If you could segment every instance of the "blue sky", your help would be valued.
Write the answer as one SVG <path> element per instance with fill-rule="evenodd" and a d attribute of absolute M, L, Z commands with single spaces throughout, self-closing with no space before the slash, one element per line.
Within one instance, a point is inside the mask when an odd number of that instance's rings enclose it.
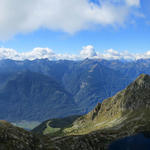
<path fill-rule="evenodd" d="M 20 3 L 20 7 L 23 7 L 24 11 L 22 14 L 22 9 L 17 9 L 19 1 L 15 0 L 17 5 L 11 3 L 11 0 L 1 0 L 5 3 L 1 7 L 5 8 L 6 6 L 11 9 L 5 12 L 6 16 L 0 16 L 0 23 L 3 23 L 0 26 L 0 44 L 1 48 L 11 48 L 19 52 L 28 52 L 32 50 L 37 47 L 45 48 L 47 47 L 51 49 L 56 53 L 60 53 L 79 54 L 83 46 L 92 45 L 96 51 L 102 53 L 106 50 L 111 49 L 111 48 L 119 52 L 127 51 L 133 53 L 145 53 L 150 50 L 150 0 L 130 0 L 134 2 L 129 4 L 129 0 L 105 0 L 97 1 L 99 0 L 92 0 L 94 6 L 90 6 L 95 12 L 87 14 L 88 16 L 83 15 L 80 7 L 76 3 L 78 2 L 84 5 L 83 9 L 89 9 L 90 2 L 86 0 L 76 0 L 78 1 L 73 0 L 68 4 L 69 0 L 65 0 L 66 3 L 60 12 L 54 13 L 58 19 L 54 20 L 55 16 L 45 16 L 51 11 L 48 6 L 44 5 L 40 8 L 41 14 L 39 12 L 39 21 L 34 15 L 32 19 L 35 19 L 36 25 L 32 25 L 32 21 L 30 25 L 22 25 L 29 14 L 23 13 L 27 10 L 32 12 L 33 10 L 31 1 L 35 2 L 35 0 L 27 1 L 24 7 L 24 5 Z M 67 8 L 70 9 L 76 7 L 80 12 L 79 16 L 75 18 L 76 12 L 72 14 L 72 13 L 65 11 L 63 15 L 63 9 Z M 11 14 L 11 10 L 16 8 L 15 12 Z M 60 5 L 56 4 L 53 5 L 59 8 L 55 9 L 59 9 Z M 47 12 L 43 14 L 44 6 Z M 54 0 L 50 0 L 52 5 L 54 2 Z M 40 5 L 41 2 L 42 4 L 42 0 L 38 0 Z M 29 8 L 28 9 L 30 3 L 31 10 Z M 71 13 L 69 17 L 67 13 Z M 104 15 L 99 14 L 104 12 Z M 44 0 L 46 4 L 47 0 Z M 60 0 L 57 0 L 59 4 Z M 39 7 L 35 8 L 39 10 Z M 79 23 L 79 24 L 75 25 L 73 24 Z M 103 10 L 100 8 L 103 7 Z M 4 2 L 8 1 L 8 3 Z M 96 17 L 93 15 L 97 15 Z"/>

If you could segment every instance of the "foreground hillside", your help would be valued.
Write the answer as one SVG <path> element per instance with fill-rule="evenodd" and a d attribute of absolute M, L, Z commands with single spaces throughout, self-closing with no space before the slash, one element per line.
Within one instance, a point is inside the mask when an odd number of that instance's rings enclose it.
<path fill-rule="evenodd" d="M 56 129 L 58 122 L 57 123 L 52 120 L 47 121 L 42 124 L 33 131 L 38 133 L 39 130 L 41 134 L 42 127 L 44 132 L 48 128 L 52 128 L 49 131 L 49 135 L 51 139 L 55 146 L 65 150 L 80 150 L 89 149 L 96 150 L 107 149 L 111 142 L 123 137 L 128 136 L 134 135 L 138 133 L 149 133 L 150 131 L 150 76 L 148 75 L 142 74 L 132 83 L 126 88 L 112 97 L 103 101 L 101 105 L 100 102 L 95 109 L 86 115 L 80 117 L 75 120 L 68 125 Z"/>
<path fill-rule="evenodd" d="M 3 150 L 44 150 L 45 148 L 42 139 L 41 140 L 38 136 L 31 134 L 33 133 L 28 132 L 23 129 L 16 127 L 15 127 L 9 123 L 5 121 L 0 121 L 0 149 Z"/>

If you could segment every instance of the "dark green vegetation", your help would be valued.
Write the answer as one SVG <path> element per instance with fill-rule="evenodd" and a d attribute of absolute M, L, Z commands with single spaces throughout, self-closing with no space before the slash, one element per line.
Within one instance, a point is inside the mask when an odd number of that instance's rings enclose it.
<path fill-rule="evenodd" d="M 54 118 L 63 117 L 76 114 L 83 114 L 87 113 L 93 109 L 99 101 L 100 103 L 105 99 L 112 96 L 119 91 L 123 89 L 141 73 L 145 73 L 150 74 L 150 60 L 140 60 L 133 62 L 123 62 L 115 60 L 114 61 L 98 60 L 92 60 L 86 59 L 83 61 L 69 61 L 65 60 L 55 61 L 50 61 L 46 59 L 41 60 L 37 60 L 31 61 L 27 60 L 23 61 L 3 60 L 0 60 L 0 119 L 7 120 L 13 122 L 24 120 L 31 121 L 42 121 L 50 118 Z"/>
<path fill-rule="evenodd" d="M 46 150 L 44 146 L 42 138 L 38 138 L 40 137 L 32 134 L 33 133 L 28 132 L 23 129 L 16 127 L 15 127 L 7 122 L 3 121 L 0 121 L 0 150 L 44 150 L 44 149 Z"/>
<path fill-rule="evenodd" d="M 109 145 L 114 141 L 127 136 L 131 136 L 140 133 L 150 133 L 150 76 L 148 75 L 142 74 L 132 83 L 128 87 L 123 90 L 119 92 L 114 96 L 108 99 L 104 100 L 101 104 L 99 103 L 94 110 L 93 110 L 86 115 L 84 115 L 78 118 L 69 125 L 58 130 L 54 130 L 58 127 L 56 122 L 53 124 L 49 124 L 54 120 L 48 120 L 35 129 L 37 129 L 41 132 L 46 123 L 47 128 L 53 128 L 53 134 L 51 131 L 46 133 L 53 145 L 56 149 L 67 150 L 103 150 L 108 149 Z M 44 128 L 43 133 L 45 135 L 44 131 L 47 129 Z M 62 121 L 64 120 L 59 120 Z"/>

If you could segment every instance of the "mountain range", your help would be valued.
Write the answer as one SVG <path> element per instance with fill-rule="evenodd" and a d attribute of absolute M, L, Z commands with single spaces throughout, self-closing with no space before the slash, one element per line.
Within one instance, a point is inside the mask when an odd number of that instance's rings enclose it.
<path fill-rule="evenodd" d="M 109 149 L 109 146 L 112 142 L 124 137 L 142 134 L 148 138 L 150 134 L 150 116 L 149 118 L 150 112 L 150 75 L 142 74 L 133 82 L 123 90 L 118 93 L 112 97 L 105 100 L 97 105 L 92 111 L 85 115 L 76 118 L 72 118 L 73 120 L 71 123 L 69 118 L 54 120 L 48 120 L 44 122 L 39 126 L 34 129 L 33 132 L 42 134 L 46 134 L 50 138 L 52 142 L 58 149 L 65 150 L 82 150 L 86 149 L 89 150 L 94 150 Z M 138 143 L 133 147 L 127 147 L 127 149 L 134 149 Z M 66 124 L 61 125 L 64 121 L 66 119 Z"/>
<path fill-rule="evenodd" d="M 47 59 L 39 59 L 31 61 L 27 60 L 22 61 L 6 60 L 0 60 L 0 108 L 0 117 L 5 120 L 12 121 L 28 120 L 39 121 L 43 121 L 50 118 L 57 118 L 64 117 L 72 115 L 79 115 L 87 113 L 93 109 L 97 104 L 99 102 L 101 102 L 105 99 L 112 96 L 119 91 L 123 89 L 130 83 L 138 76 L 142 73 L 150 74 L 150 59 L 147 59 L 127 62 L 127 61 L 114 60 L 92 59 L 86 59 L 82 61 L 70 61 L 68 60 L 50 61 Z"/>
<path fill-rule="evenodd" d="M 42 120 L 49 117 L 61 117 L 72 114 L 72 115 L 78 113 L 76 104 L 75 104 L 73 99 L 71 95 L 60 86 L 55 80 L 51 79 L 51 78 L 39 73 L 35 73 L 28 71 L 22 71 L 24 72 L 19 72 L 13 76 L 8 80 L 6 84 L 0 91 L 0 118 L 2 119 L 6 119 L 11 121 L 18 120 Z"/>
<path fill-rule="evenodd" d="M 150 90 L 150 76 L 146 74 L 141 74 L 138 78 L 131 83 L 124 89 L 117 93 L 113 96 L 109 98 L 104 100 L 102 103 L 98 103 L 96 107 L 93 110 L 86 114 L 81 116 L 72 116 L 64 118 L 58 119 L 50 119 L 44 122 L 30 132 L 20 128 L 16 127 L 5 121 L 0 121 L 0 149 L 8 150 L 34 150 L 32 149 L 41 150 L 92 150 L 113 150 L 114 144 L 118 143 L 118 140 L 126 137 L 130 139 L 126 144 L 126 149 L 123 150 L 132 149 L 136 149 L 142 148 L 143 150 L 147 150 L 146 145 L 142 145 L 144 140 L 150 141 Z M 130 144 L 133 137 L 141 138 L 141 142 L 137 143 L 131 147 L 128 143 Z M 121 141 L 122 146 L 125 146 Z"/>

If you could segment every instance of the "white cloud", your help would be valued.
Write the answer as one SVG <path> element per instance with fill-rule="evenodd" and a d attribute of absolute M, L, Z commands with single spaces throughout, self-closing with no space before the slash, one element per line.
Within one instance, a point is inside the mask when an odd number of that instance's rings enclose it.
<path fill-rule="evenodd" d="M 43 59 L 47 58 L 51 60 L 55 59 L 55 53 L 53 52 L 54 51 L 48 48 L 35 48 L 30 52 L 22 53 L 18 53 L 18 54 L 20 57 L 20 59 L 27 59 L 31 60 L 38 59 Z"/>
<path fill-rule="evenodd" d="M 126 3 L 130 6 L 139 6 L 140 4 L 140 0 L 126 0 Z"/>
<path fill-rule="evenodd" d="M 19 57 L 17 51 L 13 50 L 14 49 L 4 48 L 0 48 L 0 59 L 16 59 L 16 61 Z"/>
<path fill-rule="evenodd" d="M 31 51 L 30 52 L 26 52 L 20 53 L 13 49 L 5 48 L 0 48 L 0 59 L 6 59 L 19 60 L 23 60 L 27 59 L 29 60 L 40 59 L 44 59 L 46 58 L 50 60 L 82 60 L 86 58 L 95 59 L 99 59 L 114 60 L 118 59 L 123 60 L 121 59 L 127 60 L 131 60 L 146 59 L 150 59 L 150 51 L 148 51 L 142 54 L 138 53 L 131 53 L 127 51 L 119 52 L 113 49 L 110 49 L 106 50 L 102 53 L 95 51 L 94 47 L 91 45 L 87 45 L 89 46 L 84 46 L 79 55 L 71 54 L 56 54 L 52 49 L 48 48 L 35 48 Z"/>
<path fill-rule="evenodd" d="M 119 52 L 118 51 L 111 49 L 107 49 L 109 50 L 105 50 L 104 53 L 103 53 L 100 55 L 98 56 L 104 59 L 112 60 L 119 59 L 132 60 L 136 60 L 137 58 L 138 57 L 134 54 L 127 52 L 129 51 Z"/>
<path fill-rule="evenodd" d="M 35 48 L 31 51 L 30 52 L 26 52 L 20 53 L 13 49 L 5 48 L 0 48 L 0 59 L 5 59 L 20 60 L 24 60 L 28 59 L 29 60 L 42 59 L 46 59 L 46 58 L 50 60 L 58 60 L 62 59 L 73 60 L 81 59 L 81 57 L 76 55 L 66 54 L 55 54 L 52 49 L 46 48 Z"/>
<path fill-rule="evenodd" d="M 83 51 L 82 49 L 80 53 L 81 57 L 86 58 L 88 57 L 89 58 L 93 57 L 97 55 L 95 51 L 93 46 L 92 45 L 88 45 L 88 46 L 83 47 Z"/>
<path fill-rule="evenodd" d="M 103 25 L 122 25 L 125 21 L 131 12 L 130 7 L 139 5 L 139 0 L 126 0 L 127 4 L 118 2 L 118 6 L 117 4 L 110 0 L 101 1 L 99 5 L 89 2 L 89 0 L 23 0 L 1 0 L 0 3 L 0 40 L 4 40 L 9 38 L 19 33 L 26 33 L 34 31 L 41 27 L 46 28 L 50 30 L 60 30 L 66 32 L 73 33 L 81 30 L 90 28 L 90 27 L 98 24 Z M 122 0 L 120 1 L 126 1 Z"/>

